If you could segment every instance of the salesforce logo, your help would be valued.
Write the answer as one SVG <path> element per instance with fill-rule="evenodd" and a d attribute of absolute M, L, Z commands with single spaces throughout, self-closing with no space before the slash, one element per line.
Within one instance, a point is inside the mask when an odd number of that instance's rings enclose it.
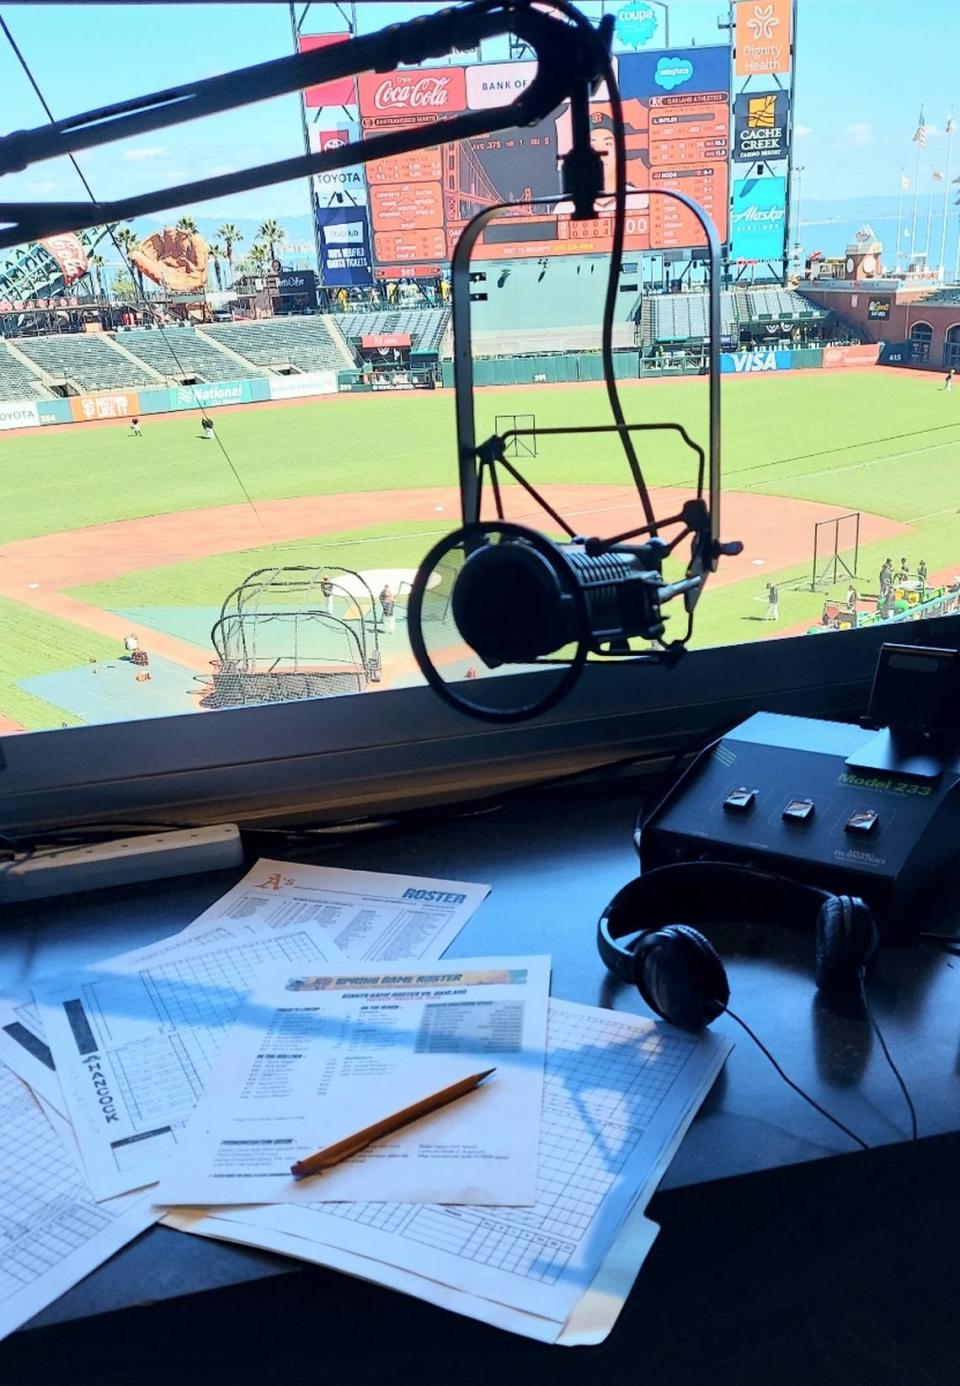
<path fill-rule="evenodd" d="M 654 81 L 665 90 L 669 91 L 689 81 L 693 75 L 693 65 L 689 60 L 672 57 L 662 57 L 658 60 L 654 75 Z"/>

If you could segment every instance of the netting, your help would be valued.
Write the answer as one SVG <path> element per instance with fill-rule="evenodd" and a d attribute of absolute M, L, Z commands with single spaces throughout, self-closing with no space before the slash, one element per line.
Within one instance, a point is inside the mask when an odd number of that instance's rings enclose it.
<path fill-rule="evenodd" d="M 211 682 L 201 702 L 204 707 L 221 707 L 336 695 L 363 690 L 368 683 L 380 681 L 382 664 L 379 643 L 381 611 L 364 577 L 338 566 L 294 566 L 258 569 L 228 594 L 210 636 L 217 657 Z"/>

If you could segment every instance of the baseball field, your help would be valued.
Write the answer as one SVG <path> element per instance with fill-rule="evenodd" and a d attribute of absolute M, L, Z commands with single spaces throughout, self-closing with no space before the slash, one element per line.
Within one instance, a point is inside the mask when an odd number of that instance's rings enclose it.
<path fill-rule="evenodd" d="M 5 504 L 0 513 L 0 732 L 198 710 L 212 671 L 210 630 L 228 593 L 256 569 L 288 565 L 341 565 L 376 583 L 403 583 L 433 539 L 458 524 L 453 396 L 444 391 L 348 396 L 215 412 L 219 443 L 202 438 L 197 414 L 144 418 L 142 438 L 133 436 L 126 421 L 34 429 L 0 435 Z M 804 631 L 820 619 L 826 594 L 809 590 L 815 524 L 853 512 L 860 513 L 858 588 L 866 609 L 883 559 L 926 560 L 931 582 L 960 570 L 960 393 L 943 392 L 938 374 L 872 369 L 725 377 L 723 391 L 723 536 L 746 544 L 743 556 L 724 562 L 699 605 L 695 645 L 742 642 Z M 613 439 L 540 438 L 537 456 L 520 459 L 524 471 L 581 532 L 610 534 L 640 522 L 622 453 Z M 487 390 L 478 397 L 479 437 L 493 431 L 495 416 L 534 413 L 538 427 L 609 422 L 601 386 Z M 627 414 L 637 422 L 676 421 L 706 442 L 706 381 L 694 378 L 623 385 Z M 695 459 L 669 434 L 646 434 L 640 444 L 643 466 L 660 514 L 690 493 Z M 381 639 L 385 688 L 416 680 L 402 619 Z M 509 518 L 550 527 L 519 487 L 506 491 Z M 123 637 L 133 631 L 150 656 L 149 679 L 124 657 Z M 778 620 L 765 620 L 768 582 L 779 587 Z M 853 540 L 849 521 L 840 530 L 842 548 Z"/>

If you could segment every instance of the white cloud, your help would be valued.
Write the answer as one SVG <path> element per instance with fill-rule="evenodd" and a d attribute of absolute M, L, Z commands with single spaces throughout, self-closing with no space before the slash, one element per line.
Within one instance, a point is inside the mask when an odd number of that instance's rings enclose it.
<path fill-rule="evenodd" d="M 161 157 L 168 152 L 165 146 L 138 146 L 124 151 L 123 158 L 127 161 L 137 162 Z"/>
<path fill-rule="evenodd" d="M 794 125 L 794 134 L 795 138 L 800 139 L 808 137 L 814 133 L 814 130 L 810 127 L 803 125 Z"/>
<path fill-rule="evenodd" d="M 873 128 L 869 123 L 855 123 L 845 127 L 846 144 L 856 147 L 863 147 L 875 143 L 876 137 Z"/>

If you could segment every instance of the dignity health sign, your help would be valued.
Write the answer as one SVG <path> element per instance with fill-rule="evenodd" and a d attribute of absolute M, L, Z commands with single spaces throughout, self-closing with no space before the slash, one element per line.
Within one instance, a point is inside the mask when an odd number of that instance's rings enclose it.
<path fill-rule="evenodd" d="M 731 216 L 731 260 L 775 261 L 784 259 L 786 207 L 786 177 L 772 177 L 740 179 L 734 182 Z"/>

